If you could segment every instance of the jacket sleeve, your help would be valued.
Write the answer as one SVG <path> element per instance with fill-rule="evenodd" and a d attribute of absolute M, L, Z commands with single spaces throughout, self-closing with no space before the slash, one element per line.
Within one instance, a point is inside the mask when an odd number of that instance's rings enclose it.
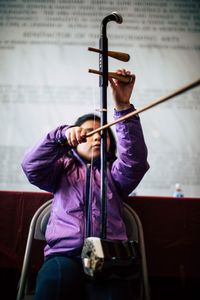
<path fill-rule="evenodd" d="M 22 163 L 22 168 L 30 183 L 35 185 L 41 189 L 43 189 L 49 192 L 53 192 L 56 186 L 59 175 L 61 171 L 61 167 L 62 167 L 60 158 L 70 149 L 66 144 L 65 132 L 68 126 L 61 126 L 47 134 L 47 136 L 43 139 L 31 149 L 25 153 Z"/>
<path fill-rule="evenodd" d="M 116 124 L 117 146 L 117 154 L 118 158 L 113 163 L 111 172 L 114 180 L 118 188 L 124 193 L 128 195 L 136 188 L 143 177 L 149 168 L 149 165 L 147 161 L 147 148 L 145 143 L 142 129 L 139 116 L 133 116 L 126 120 L 120 122 Z M 115 111 L 114 118 L 117 119 L 128 113 L 135 110 L 133 104 L 130 109 L 121 111 Z"/>

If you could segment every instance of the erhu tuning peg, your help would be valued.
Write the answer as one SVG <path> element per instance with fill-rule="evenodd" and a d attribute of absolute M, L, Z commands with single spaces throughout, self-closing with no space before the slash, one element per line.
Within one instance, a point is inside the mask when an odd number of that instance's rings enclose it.
<path fill-rule="evenodd" d="M 126 62 L 129 61 L 130 57 L 129 54 L 121 52 L 110 51 L 106 52 L 108 53 L 108 56 L 112 57 L 119 60 Z M 91 51 L 103 54 L 103 51 L 102 50 L 90 47 L 88 47 L 88 50 Z"/>
<path fill-rule="evenodd" d="M 123 76 L 125 75 L 120 75 L 114 72 L 108 72 L 108 77 L 113 78 L 125 83 L 129 83 L 133 81 L 134 79 L 133 75 L 129 75 Z M 99 75 L 103 75 L 104 74 L 100 71 L 95 70 L 91 69 L 89 69 L 88 72 L 91 73 Z"/>

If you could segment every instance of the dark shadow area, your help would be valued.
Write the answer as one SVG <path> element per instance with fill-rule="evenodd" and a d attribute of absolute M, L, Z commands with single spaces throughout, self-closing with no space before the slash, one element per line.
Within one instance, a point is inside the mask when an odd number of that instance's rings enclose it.
<path fill-rule="evenodd" d="M 196 300 L 200 299 L 200 279 L 196 278 L 188 279 L 184 281 L 180 281 L 180 278 L 168 278 L 150 277 L 151 300 L 180 300 Z"/>
<path fill-rule="evenodd" d="M 177 299 L 186 300 L 200 300 L 200 278 L 193 278 L 182 281 L 178 278 L 168 278 L 150 277 L 149 281 L 150 283 L 151 296 L 151 300 L 179 300 Z M 18 270 L 14 269 L 1 268 L 0 271 L 1 293 L 1 300 L 16 300 L 17 287 L 20 274 Z M 32 273 L 31 284 L 34 288 L 35 283 L 35 279 L 36 275 Z"/>

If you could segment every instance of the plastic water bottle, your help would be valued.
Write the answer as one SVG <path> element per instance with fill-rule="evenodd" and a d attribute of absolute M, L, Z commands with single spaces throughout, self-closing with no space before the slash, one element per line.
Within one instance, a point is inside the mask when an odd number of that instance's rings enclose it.
<path fill-rule="evenodd" d="M 184 197 L 184 195 L 180 184 L 178 183 L 176 183 L 175 188 L 175 192 L 173 193 L 173 197 L 180 198 Z"/>

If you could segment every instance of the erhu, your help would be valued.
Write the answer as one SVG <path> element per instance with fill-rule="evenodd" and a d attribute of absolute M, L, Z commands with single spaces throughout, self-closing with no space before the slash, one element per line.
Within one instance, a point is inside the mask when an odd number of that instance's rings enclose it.
<path fill-rule="evenodd" d="M 101 149 L 100 153 L 101 175 L 101 193 L 100 197 L 101 201 L 100 224 L 100 238 L 90 236 L 90 223 L 89 225 L 90 220 L 87 220 L 86 224 L 88 236 L 85 240 L 81 254 L 84 271 L 87 275 L 94 277 L 100 274 L 103 276 L 105 275 L 104 271 L 106 270 L 106 277 L 116 277 L 113 273 L 113 269 L 125 267 L 128 267 L 135 259 L 137 255 L 137 246 L 135 241 L 112 241 L 106 239 L 107 203 L 106 195 L 107 179 L 107 163 L 106 152 L 107 146 L 106 129 L 101 132 Z M 128 82 L 132 80 L 132 76 L 128 76 L 118 75 L 112 72 L 108 72 L 108 56 L 124 61 L 128 61 L 130 57 L 125 53 L 110 51 L 108 51 L 108 41 L 106 31 L 106 26 L 109 21 L 113 21 L 120 24 L 123 21 L 121 16 L 114 12 L 107 16 L 102 20 L 100 37 L 99 42 L 99 49 L 92 48 L 88 48 L 89 51 L 93 51 L 99 53 L 99 71 L 89 69 L 89 72 L 100 75 L 99 79 L 100 95 L 100 118 L 101 128 L 107 125 L 107 96 L 108 78 L 111 76 L 124 82 Z M 129 273 L 127 277 L 130 277 Z"/>

